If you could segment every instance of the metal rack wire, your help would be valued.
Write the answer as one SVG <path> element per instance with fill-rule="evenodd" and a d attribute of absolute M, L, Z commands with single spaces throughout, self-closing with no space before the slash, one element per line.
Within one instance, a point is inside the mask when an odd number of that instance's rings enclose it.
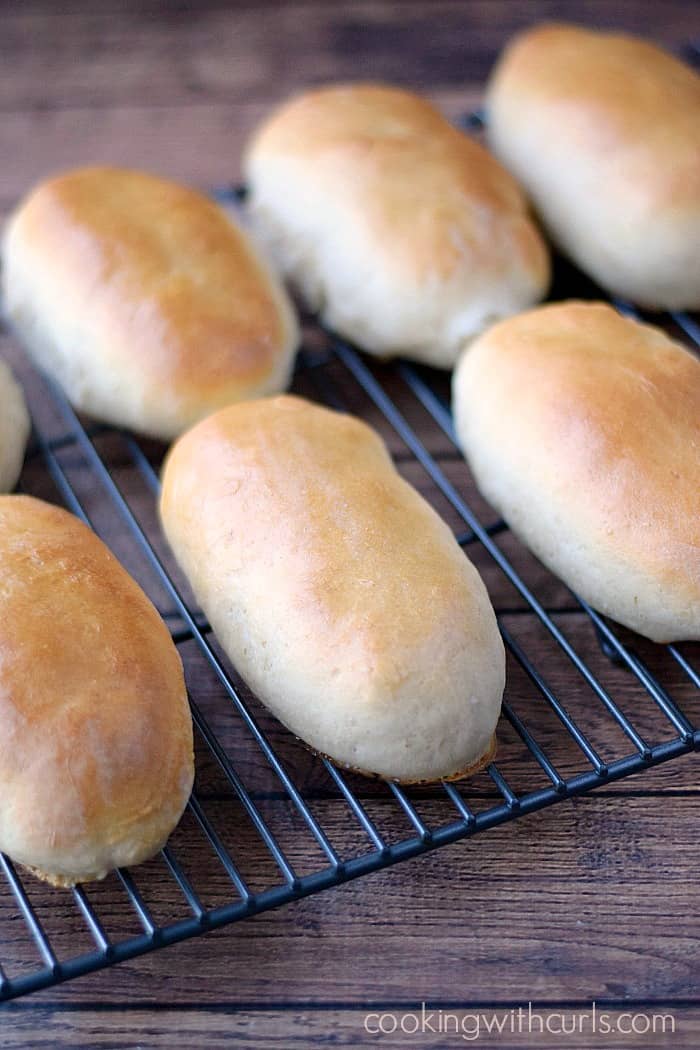
<path fill-rule="evenodd" d="M 146 522 L 122 477 L 135 477 L 154 503 L 159 484 L 152 446 L 131 435 L 83 424 L 57 387 L 49 385 L 60 427 L 53 434 L 36 429 L 34 449 L 67 507 L 90 525 L 94 516 L 72 475 L 77 464 L 103 498 L 95 505 L 117 518 L 145 567 L 140 580 L 159 603 L 187 665 L 197 651 L 215 682 L 214 701 L 190 695 L 199 750 L 223 786 L 217 804 L 228 807 L 219 820 L 197 785 L 187 811 L 189 835 L 197 834 L 208 859 L 194 875 L 186 869 L 181 845 L 171 843 L 162 852 L 158 877 L 159 901 L 167 900 L 168 918 L 160 919 L 148 898 L 153 866 L 115 872 L 109 892 L 109 914 L 96 903 L 100 887 L 73 889 L 71 928 L 88 937 L 88 949 L 61 951 L 42 916 L 42 905 L 72 896 L 23 879 L 10 859 L 0 855 L 6 890 L 0 916 L 0 999 L 9 999 L 90 972 L 319 891 L 519 817 L 699 748 L 700 662 L 690 646 L 648 646 L 639 654 L 640 640 L 613 626 L 573 595 L 570 604 L 548 609 L 503 544 L 509 534 L 504 523 L 476 510 L 448 474 L 451 466 L 467 471 L 458 455 L 435 457 L 410 420 L 419 415 L 436 439 L 455 447 L 443 376 L 404 362 L 382 367 L 359 355 L 351 345 L 317 328 L 300 356 L 295 385 L 334 407 L 357 409 L 360 402 L 391 438 L 402 469 L 422 473 L 424 490 L 455 523 L 459 542 L 491 569 L 515 599 L 499 601 L 504 592 L 497 582 L 491 589 L 513 676 L 520 673 L 527 714 L 507 690 L 499 735 L 507 734 L 531 760 L 533 775 L 523 789 L 511 784 L 506 759 L 492 763 L 476 788 L 447 782 L 430 791 L 365 782 L 306 752 L 259 708 L 217 649 L 211 631 L 173 571 L 153 525 Z M 524 611 L 565 666 L 563 686 L 553 684 L 551 670 L 541 666 L 512 625 Z M 3 938 L 6 918 L 21 919 L 37 956 L 15 975 Z M 587 723 L 588 709 L 572 713 L 569 680 L 583 683 L 598 722 L 595 734 Z M 579 646 L 558 621 L 574 610 L 585 613 L 589 638 Z M 256 757 L 242 770 L 222 725 L 232 723 Z M 681 312 L 669 319 L 699 349 L 700 325 Z M 139 928 L 127 936 L 108 931 L 114 908 L 128 914 Z M 606 665 L 636 702 L 632 718 L 607 680 Z M 216 868 L 217 904 L 208 904 L 201 874 L 209 863 Z M 265 869 L 262 884 L 255 886 L 245 869 L 247 852 L 263 858 L 251 870 Z M 280 831 L 263 811 L 268 801 L 284 806 Z M 597 635 L 604 670 L 592 665 Z M 332 806 L 333 821 L 316 815 L 319 805 Z M 640 729 L 642 701 L 654 710 Z M 236 842 L 237 828 L 245 821 L 252 832 Z M 312 769 L 299 775 L 299 753 Z M 322 790 L 308 786 L 315 775 L 322 779 Z M 282 842 L 285 827 L 293 828 L 290 843 Z M 663 673 L 654 670 L 663 647 Z M 554 753 L 565 755 L 565 770 Z"/>

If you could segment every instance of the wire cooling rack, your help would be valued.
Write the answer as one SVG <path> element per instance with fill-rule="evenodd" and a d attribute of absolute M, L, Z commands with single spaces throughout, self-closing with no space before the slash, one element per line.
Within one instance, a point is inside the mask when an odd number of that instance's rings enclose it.
<path fill-rule="evenodd" d="M 35 433 L 20 487 L 64 504 L 104 536 L 160 608 L 185 661 L 196 733 L 197 781 L 185 817 L 163 852 L 145 865 L 112 873 L 104 882 L 67 891 L 54 890 L 21 873 L 7 857 L 0 856 L 5 885 L 0 888 L 0 999 L 11 999 L 244 918 L 461 839 L 690 752 L 700 746 L 700 664 L 698 645 L 656 646 L 606 621 L 564 588 L 515 539 L 480 498 L 454 442 L 446 375 L 403 362 L 381 366 L 309 321 L 295 377 L 295 390 L 332 406 L 356 412 L 381 429 L 403 474 L 419 487 L 446 518 L 487 582 L 508 653 L 508 681 L 499 732 L 499 758 L 472 781 L 413 788 L 365 780 L 309 753 L 256 702 L 226 660 L 162 542 L 155 515 L 162 447 L 110 428 L 91 426 L 80 419 L 55 385 L 31 375 Z M 560 261 L 553 294 L 601 295 L 586 280 Z M 665 325 L 698 351 L 700 330 L 693 317 L 680 313 L 664 317 Z"/>

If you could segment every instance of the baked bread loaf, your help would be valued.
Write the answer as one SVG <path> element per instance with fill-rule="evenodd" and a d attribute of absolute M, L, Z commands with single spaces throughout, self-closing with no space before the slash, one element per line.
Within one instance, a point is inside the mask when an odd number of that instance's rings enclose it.
<path fill-rule="evenodd" d="M 298 324 L 287 296 L 246 235 L 223 210 L 205 196 L 170 181 L 139 172 L 110 168 L 85 168 L 47 180 L 31 192 L 10 219 L 3 245 L 3 290 L 7 316 L 36 362 L 59 382 L 75 406 L 98 419 L 168 440 L 214 409 L 237 400 L 279 392 L 288 386 L 298 339 Z"/>
<path fill-rule="evenodd" d="M 182 814 L 193 782 L 193 739 L 181 662 L 167 630 L 149 600 L 95 534 L 68 512 L 31 497 L 0 496 L 0 717 L 3 728 L 0 744 L 0 849 L 50 883 L 61 887 L 104 877 L 112 867 L 138 864 L 161 848 Z"/>
<path fill-rule="evenodd" d="M 560 249 L 609 292 L 652 309 L 700 309 L 700 76 L 660 48 L 633 37 L 556 24 L 539 26 L 516 37 L 498 63 L 487 87 L 488 139 L 493 151 L 526 188 L 545 226 Z"/>
<path fill-rule="evenodd" d="M 11 491 L 18 480 L 21 470 L 30 429 L 30 419 L 22 390 L 14 378 L 8 366 L 0 359 L 0 493 Z"/>
<path fill-rule="evenodd" d="M 529 217 L 524 197 L 514 180 L 484 148 L 450 124 L 426 99 L 396 88 L 366 83 L 313 90 L 284 105 L 259 129 L 243 158 L 253 226 L 285 277 L 289 278 L 309 309 L 320 313 L 325 323 L 367 351 L 381 357 L 400 355 L 445 368 L 452 366 L 463 343 L 499 318 L 518 312 L 541 299 L 549 283 L 548 251 Z"/>
<path fill-rule="evenodd" d="M 545 306 L 496 325 L 466 351 L 454 375 L 454 412 L 457 434 L 482 493 L 538 558 L 595 609 L 658 643 L 700 638 L 700 361 L 659 329 L 622 316 L 605 303 L 570 302 Z"/>
<path fill-rule="evenodd" d="M 486 588 L 445 524 L 420 495 L 399 476 L 380 437 L 360 420 L 288 396 L 224 408 L 179 439 L 171 450 L 164 469 L 161 515 L 167 538 L 226 654 L 266 706 L 300 739 L 343 766 L 403 782 L 428 781 L 472 773 L 491 760 L 504 683 L 504 651 Z"/>

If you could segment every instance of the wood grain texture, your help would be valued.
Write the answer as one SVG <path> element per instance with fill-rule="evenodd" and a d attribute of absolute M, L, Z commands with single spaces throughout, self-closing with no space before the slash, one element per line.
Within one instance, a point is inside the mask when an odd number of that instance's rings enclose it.
<path fill-rule="evenodd" d="M 431 90 L 462 90 L 465 83 L 481 84 L 507 35 L 535 21 L 566 16 L 595 25 L 623 27 L 649 35 L 673 48 L 691 35 L 696 8 L 691 0 L 660 5 L 652 0 L 628 0 L 615 8 L 604 0 L 583 0 L 573 5 L 550 0 L 478 0 L 474 2 L 379 0 L 267 3 L 98 4 L 20 5 L 3 13 L 3 62 L 0 72 L 2 108 L 15 110 L 82 107 L 111 109 L 129 104 L 148 105 L 207 106 L 216 101 L 231 105 L 254 100 L 274 101 L 303 85 L 331 80 L 368 78 L 383 79 Z"/>
<path fill-rule="evenodd" d="M 623 1010 L 672 1011 L 677 1024 L 674 1036 L 567 1036 L 565 1046 L 697 1047 L 700 1032 L 697 814 L 700 790 L 695 757 L 686 758 L 336 889 L 0 1008 L 2 1046 L 289 1047 L 386 1045 L 448 1047 L 466 1044 L 458 1035 L 369 1036 L 362 1027 L 368 1009 L 413 1011 L 422 1001 L 459 1010 L 540 1003 L 589 1009 L 591 998 Z M 206 188 L 238 178 L 240 150 L 248 132 L 272 104 L 295 89 L 333 79 L 384 78 L 424 90 L 452 117 L 478 103 L 484 76 L 505 39 L 520 26 L 551 16 L 631 29 L 676 49 L 700 33 L 696 2 L 514 0 L 367 0 L 166 4 L 152 0 L 65 1 L 58 5 L 30 0 L 0 12 L 0 211 L 5 213 L 31 184 L 48 172 L 84 163 L 111 162 L 150 169 Z M 193 641 L 181 641 L 190 688 L 268 823 L 300 874 L 319 869 L 323 857 Z M 632 748 L 483 548 L 469 547 L 507 627 L 606 759 Z M 602 656 L 591 627 L 565 588 L 504 533 L 496 541 L 641 734 L 656 741 L 672 738 L 671 726 L 629 673 Z M 242 695 L 342 856 L 367 851 L 371 845 L 320 763 L 282 729 L 241 686 Z M 215 827 L 255 890 L 274 884 L 280 874 L 199 740 L 197 791 Z M 58 458 L 96 527 L 177 628 L 174 602 L 135 547 L 78 447 L 67 444 Z M 298 374 L 296 389 L 354 411 L 381 428 L 405 476 L 430 497 L 457 533 L 464 524 L 339 363 Z M 507 697 L 564 777 L 585 770 L 586 760 L 511 657 Z M 485 521 L 492 519 L 458 454 L 392 371 L 371 366 L 449 479 Z M 188 815 L 173 840 L 172 849 L 208 906 L 231 901 L 230 881 Z M 31 900 L 61 956 L 91 948 L 89 934 L 72 898 L 27 880 Z M 97 444 L 161 557 L 173 568 L 155 523 L 152 498 L 131 464 L 123 438 L 107 435 Z M 36 951 L 4 884 L 0 886 L 0 956 L 11 974 L 28 973 L 38 965 Z M 689 717 L 700 718 L 700 699 L 666 651 L 622 633 Z M 546 777 L 509 724 L 501 723 L 499 765 L 516 792 L 545 787 Z M 410 824 L 385 785 L 350 777 L 373 821 L 390 842 L 412 834 Z M 134 873 L 158 922 L 174 921 L 187 913 L 161 858 Z M 23 377 L 41 432 L 58 437 L 66 426 L 13 340 L 2 335 L 0 349 Z M 138 923 L 114 876 L 87 892 L 114 939 L 139 933 Z M 417 788 L 408 793 L 422 819 L 437 827 L 456 816 L 440 788 Z M 36 454 L 26 462 L 24 490 L 55 500 L 59 495 Z M 500 798 L 485 773 L 458 790 L 477 813 Z M 477 1045 L 562 1047 L 559 1037 L 515 1038 L 482 1036 Z M 164 450 L 153 442 L 143 447 L 156 467 Z"/>
<path fill-rule="evenodd" d="M 594 1036 L 585 1017 L 591 1013 L 589 1006 L 561 1008 L 558 1004 L 534 1009 L 531 1022 L 524 1013 L 521 1036 L 518 1032 L 517 1007 L 511 1022 L 511 1010 L 494 1009 L 489 1005 L 467 1009 L 447 1005 L 424 1011 L 429 1026 L 425 1034 L 407 1035 L 398 1030 L 394 1035 L 375 1035 L 379 1022 L 389 1031 L 394 1021 L 412 1033 L 415 1024 L 423 1023 L 422 1010 L 405 1010 L 388 1003 L 381 1011 L 369 1011 L 366 1007 L 287 1011 L 210 1008 L 194 1010 L 164 1009 L 156 1012 L 139 1009 L 118 1012 L 93 1007 L 76 1011 L 37 1007 L 31 1014 L 21 1008 L 12 1011 L 12 1028 L 7 1034 L 3 1045 L 12 1049 L 31 1045 L 39 1050 L 61 1044 L 101 1047 L 159 1047 L 188 1049 L 204 1045 L 212 1050 L 255 1044 L 256 1050 L 306 1050 L 310 1047 L 336 1047 L 357 1049 L 366 1047 L 425 1048 L 436 1050 L 473 1045 L 515 1050 L 537 1045 L 538 1050 L 561 1050 L 562 1044 L 575 1050 L 589 1050 L 598 1046 L 611 1050 L 650 1045 L 696 1050 L 700 1036 L 700 1012 L 695 1007 L 655 1006 L 640 1016 L 638 1007 L 598 1010 L 598 1031 L 603 1012 L 614 1033 Z M 647 1024 L 656 1026 L 645 1043 L 628 1034 L 633 1023 L 642 1032 Z M 572 1024 L 582 1028 L 563 1038 L 559 1030 L 571 1031 Z"/>
<path fill-rule="evenodd" d="M 36 995 L 27 1003 L 92 1003 L 156 1005 L 266 1007 L 290 1003 L 292 1008 L 362 1005 L 481 1002 L 505 1005 L 534 1001 L 688 1002 L 700 962 L 698 892 L 695 878 L 697 794 L 675 797 L 672 843 L 669 835 L 666 800 L 655 797 L 588 797 L 568 802 L 491 832 L 208 935 Z M 32 902 L 60 949 L 76 939 L 81 925 L 74 906 L 33 881 L 29 887 Z M 185 915 L 185 907 L 158 860 L 136 877 L 157 917 Z M 191 836 L 187 854 L 176 839 L 173 847 L 199 888 L 204 887 L 212 900 L 221 900 L 227 891 L 225 875 L 215 872 L 198 837 Z M 109 933 L 125 928 L 128 912 L 112 886 L 90 887 L 89 898 L 104 912 Z M 316 806 L 330 830 L 346 821 L 337 802 Z M 15 931 L 15 966 L 28 962 L 32 951 L 21 928 Z M 311 853 L 298 839 L 291 858 L 301 867 Z"/>

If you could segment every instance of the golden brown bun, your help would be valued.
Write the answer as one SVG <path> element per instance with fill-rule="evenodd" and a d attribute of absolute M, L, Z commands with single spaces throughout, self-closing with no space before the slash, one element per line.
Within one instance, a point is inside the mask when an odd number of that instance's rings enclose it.
<path fill-rule="evenodd" d="M 504 684 L 504 651 L 486 588 L 443 521 L 416 491 L 400 478 L 380 437 L 363 422 L 290 396 L 228 407 L 198 425 L 174 445 L 165 464 L 160 512 L 168 540 L 228 656 L 262 701 L 288 728 L 315 750 L 348 767 L 400 781 L 434 780 L 459 773 L 490 757 Z"/>
<path fill-rule="evenodd" d="M 255 228 L 284 275 L 291 280 L 310 309 L 320 312 L 326 323 L 368 351 L 382 357 L 403 355 L 441 367 L 451 367 L 465 339 L 478 333 L 492 321 L 523 309 L 541 299 L 549 283 L 549 253 L 527 213 L 526 202 L 516 183 L 484 148 L 451 125 L 428 101 L 406 91 L 380 85 L 360 84 L 324 88 L 306 93 L 279 108 L 253 137 L 243 163 L 250 191 L 249 208 Z"/>
<path fill-rule="evenodd" d="M 180 659 L 165 626 L 146 596 L 92 531 L 63 509 L 25 496 L 1 496 L 0 503 L 0 715 L 3 728 L 0 743 L 0 849 L 56 886 L 103 878 L 112 867 L 138 864 L 161 848 L 182 814 L 194 779 L 192 729 Z"/>
<path fill-rule="evenodd" d="M 507 48 L 490 79 L 487 98 L 489 142 L 496 154 L 526 188 L 546 227 L 560 248 L 609 292 L 651 308 L 700 309 L 700 77 L 687 66 L 655 46 L 627 35 L 603 33 L 566 25 L 543 25 L 519 35 Z"/>
<path fill-rule="evenodd" d="M 0 359 L 0 493 L 10 491 L 19 479 L 30 429 L 30 419 L 22 390 L 14 378 L 8 366 Z"/>
<path fill-rule="evenodd" d="M 660 330 L 624 317 L 604 303 L 569 302 L 542 307 L 495 326 L 466 351 L 454 375 L 454 412 L 458 436 L 482 493 L 545 565 L 596 609 L 657 642 L 700 638 L 700 361 Z"/>
<path fill-rule="evenodd" d="M 58 380 L 75 406 L 97 418 L 168 440 L 216 408 L 236 400 L 279 392 L 288 385 L 298 338 L 298 326 L 289 299 L 246 235 L 224 211 L 203 195 L 172 182 L 143 173 L 111 168 L 88 168 L 51 178 L 33 190 L 12 216 L 4 239 L 3 274 L 5 309 L 14 328 L 40 366 Z"/>

